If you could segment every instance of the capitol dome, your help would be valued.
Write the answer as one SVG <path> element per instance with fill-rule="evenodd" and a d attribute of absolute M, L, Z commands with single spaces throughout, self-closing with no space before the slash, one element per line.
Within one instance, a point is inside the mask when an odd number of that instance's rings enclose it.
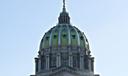
<path fill-rule="evenodd" d="M 72 25 L 71 26 L 69 14 L 66 11 L 65 4 L 65 0 L 63 0 L 63 10 L 60 14 L 57 25 L 53 27 L 45 33 L 42 39 L 41 38 L 40 46 L 38 54 L 38 57 L 35 58 L 35 65 L 36 71 L 35 69 L 36 75 L 37 76 L 97 76 L 95 75 L 94 74 L 94 57 L 91 56 L 91 52 L 89 48 L 89 43 L 84 33 L 82 32 L 76 27 Z"/>
<path fill-rule="evenodd" d="M 68 46 L 73 47 L 78 47 L 84 49 L 89 49 L 89 44 L 87 39 L 84 33 L 79 30 L 79 29 L 74 26 L 73 27 L 70 23 L 70 18 L 68 14 L 64 8 L 62 13 L 61 11 L 59 18 L 58 17 L 58 21 L 59 21 L 57 25 L 52 28 L 47 32 L 46 32 L 41 41 L 40 46 L 40 50 L 43 49 L 51 48 L 66 47 L 70 47 Z"/>

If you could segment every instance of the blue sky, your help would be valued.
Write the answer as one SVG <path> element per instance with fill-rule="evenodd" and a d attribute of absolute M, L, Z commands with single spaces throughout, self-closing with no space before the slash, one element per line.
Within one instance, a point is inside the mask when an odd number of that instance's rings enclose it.
<path fill-rule="evenodd" d="M 62 8 L 62 0 L 0 0 L 0 75 L 3 76 L 29 76 L 30 74 L 34 74 L 34 59 L 37 55 L 38 50 L 41 39 L 46 31 L 57 24 L 57 19 Z M 128 62 L 128 29 L 128 0 L 67 0 L 66 5 L 68 11 L 71 17 L 71 24 L 77 27 L 81 30 L 84 31 L 89 40 L 92 53 L 92 56 L 96 57 L 95 58 L 95 73 L 99 73 L 103 76 L 127 76 Z"/>

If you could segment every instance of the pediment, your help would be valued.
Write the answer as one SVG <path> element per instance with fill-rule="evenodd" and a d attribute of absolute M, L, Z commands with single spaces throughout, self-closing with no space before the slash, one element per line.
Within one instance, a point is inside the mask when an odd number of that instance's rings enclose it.
<path fill-rule="evenodd" d="M 62 72 L 58 72 L 51 75 L 49 76 L 81 76 L 79 75 L 78 74 L 67 71 L 60 71 Z"/>
<path fill-rule="evenodd" d="M 55 71 L 53 71 L 53 73 L 49 76 L 82 76 L 74 70 L 66 67 L 64 67 L 59 69 Z"/>
<path fill-rule="evenodd" d="M 53 69 L 50 71 L 39 73 L 35 76 L 94 76 L 94 74 L 88 71 L 79 71 L 76 69 L 71 68 L 67 67 L 60 67 L 62 68 Z"/>

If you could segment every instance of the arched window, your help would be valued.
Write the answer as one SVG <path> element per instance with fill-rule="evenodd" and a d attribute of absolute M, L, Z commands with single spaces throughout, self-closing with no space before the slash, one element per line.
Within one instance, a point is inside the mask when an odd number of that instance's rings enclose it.
<path fill-rule="evenodd" d="M 49 37 L 47 35 L 46 40 L 49 40 Z"/>
<path fill-rule="evenodd" d="M 84 59 L 84 67 L 85 69 L 89 69 L 89 63 L 88 58 L 85 54 Z"/>
<path fill-rule="evenodd" d="M 85 42 L 84 38 L 80 32 L 80 45 L 83 49 L 85 46 Z"/>
<path fill-rule="evenodd" d="M 69 56 L 68 58 L 68 53 L 61 53 L 61 65 L 64 66 L 68 66 L 68 63 L 69 59 L 68 61 Z"/>
<path fill-rule="evenodd" d="M 49 63 L 50 67 L 51 68 L 57 67 L 56 66 L 56 55 L 52 54 L 50 54 L 50 65 Z"/>
<path fill-rule="evenodd" d="M 73 54 L 73 67 L 75 67 L 79 68 L 80 64 L 80 57 L 79 53 L 75 53 L 77 54 Z"/>
<path fill-rule="evenodd" d="M 72 35 L 72 37 L 74 40 L 76 36 L 74 35 Z"/>
<path fill-rule="evenodd" d="M 41 69 L 45 69 L 46 67 L 46 61 L 45 56 L 41 56 Z"/>

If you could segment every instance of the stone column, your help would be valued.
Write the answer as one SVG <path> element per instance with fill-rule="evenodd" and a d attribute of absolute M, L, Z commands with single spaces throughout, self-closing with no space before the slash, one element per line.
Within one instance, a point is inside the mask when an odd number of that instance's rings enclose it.
<path fill-rule="evenodd" d="M 49 55 L 46 55 L 46 70 L 49 70 Z"/>
<path fill-rule="evenodd" d="M 94 71 L 94 57 L 92 57 L 91 60 L 91 69 L 93 73 Z"/>
<path fill-rule="evenodd" d="M 42 66 L 41 62 L 41 58 L 39 58 L 38 62 L 39 60 L 38 65 L 38 72 L 42 71 L 41 70 L 41 64 Z"/>
<path fill-rule="evenodd" d="M 38 65 L 39 59 L 37 58 L 35 58 L 35 73 L 38 72 L 39 68 L 38 66 L 39 64 Z"/>
<path fill-rule="evenodd" d="M 57 56 L 56 60 L 57 58 L 56 62 L 56 66 L 59 67 L 61 66 L 61 61 L 60 52 L 59 54 L 58 52 Z"/>
<path fill-rule="evenodd" d="M 69 55 L 69 66 L 72 67 L 73 67 L 73 57 L 71 52 Z"/>

